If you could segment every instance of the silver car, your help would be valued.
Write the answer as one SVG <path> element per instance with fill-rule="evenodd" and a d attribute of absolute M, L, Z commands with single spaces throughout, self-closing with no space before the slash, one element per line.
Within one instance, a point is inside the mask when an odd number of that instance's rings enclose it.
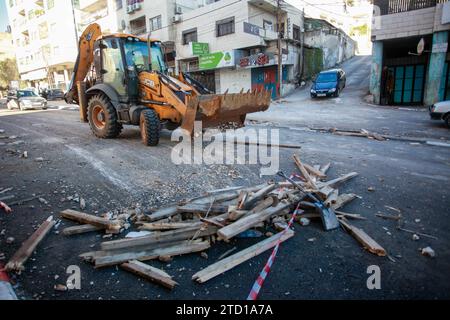
<path fill-rule="evenodd" d="M 16 91 L 12 91 L 8 93 L 7 102 L 7 107 L 9 110 L 16 109 L 24 110 L 31 109 L 40 109 L 44 110 L 47 109 L 47 100 L 41 97 L 31 90 L 18 90 Z"/>

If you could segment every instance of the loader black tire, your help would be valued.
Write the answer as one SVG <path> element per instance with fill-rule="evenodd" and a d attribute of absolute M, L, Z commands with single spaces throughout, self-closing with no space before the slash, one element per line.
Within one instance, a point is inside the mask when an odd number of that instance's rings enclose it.
<path fill-rule="evenodd" d="M 120 133 L 122 129 L 122 125 L 118 121 L 116 110 L 107 97 L 101 94 L 96 95 L 89 100 L 88 107 L 88 121 L 91 129 L 93 133 L 96 137 L 101 138 L 107 139 L 116 138 Z"/>
<path fill-rule="evenodd" d="M 160 120 L 156 112 L 152 109 L 148 109 L 142 111 L 140 115 L 140 127 L 142 142 L 147 146 L 154 146 L 158 145 L 160 136 L 161 125 Z"/>

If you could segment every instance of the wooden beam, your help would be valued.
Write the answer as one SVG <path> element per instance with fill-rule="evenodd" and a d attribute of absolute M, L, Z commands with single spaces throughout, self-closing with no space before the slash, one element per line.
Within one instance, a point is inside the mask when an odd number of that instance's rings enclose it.
<path fill-rule="evenodd" d="M 324 203 L 327 207 L 329 207 L 334 204 L 335 204 L 337 200 L 339 195 L 339 191 L 338 189 L 334 189 L 328 196 Z"/>
<path fill-rule="evenodd" d="M 114 221 L 104 218 L 99 217 L 70 209 L 65 210 L 60 213 L 62 217 L 72 220 L 85 224 L 90 224 L 102 228 L 106 229 L 112 233 L 119 233 L 121 226 L 119 221 Z"/>
<path fill-rule="evenodd" d="M 88 224 L 85 224 L 81 225 L 73 226 L 65 228 L 62 230 L 62 234 L 65 236 L 69 236 L 73 235 L 86 233 L 95 231 L 104 230 L 104 228 L 103 228 Z"/>
<path fill-rule="evenodd" d="M 223 273 L 248 260 L 272 248 L 277 245 L 279 241 L 283 242 L 292 237 L 295 233 L 291 230 L 287 230 L 286 232 L 281 232 L 254 245 L 237 253 L 215 263 L 198 272 L 192 276 L 192 279 L 200 283 L 203 283 Z"/>
<path fill-rule="evenodd" d="M 247 199 L 242 206 L 243 211 L 244 210 L 249 210 L 255 206 L 257 202 L 263 200 L 265 196 L 275 189 L 278 185 L 276 184 L 271 184 L 267 186 L 258 191 L 248 198 Z"/>
<path fill-rule="evenodd" d="M 156 233 L 141 237 L 135 238 L 129 238 L 117 240 L 109 241 L 101 243 L 101 250 L 113 250 L 133 247 L 167 242 L 171 242 L 190 239 L 198 233 L 198 237 L 208 236 L 216 233 L 218 228 L 213 226 L 208 226 L 202 227 L 195 226 L 187 228 L 178 229 L 171 231 Z"/>
<path fill-rule="evenodd" d="M 352 193 L 353 194 L 343 194 L 338 196 L 336 203 L 330 205 L 333 210 L 336 210 L 344 206 L 355 199 L 356 197 L 357 199 L 357 195 Z"/>
<path fill-rule="evenodd" d="M 131 272 L 146 279 L 161 285 L 169 289 L 173 289 L 178 283 L 173 280 L 172 281 L 172 277 L 162 270 L 153 267 L 147 264 L 141 262 L 137 260 L 132 260 L 121 264 L 120 267 L 127 271 Z"/>
<path fill-rule="evenodd" d="M 317 186 L 302 163 L 299 158 L 295 153 L 293 156 L 295 163 L 299 169 L 301 173 L 311 187 L 316 190 L 318 189 Z"/>
<path fill-rule="evenodd" d="M 340 184 L 349 180 L 357 176 L 359 174 L 356 172 L 352 172 L 340 177 L 326 182 L 320 183 L 319 182 L 319 187 L 322 188 L 326 186 L 329 186 L 335 188 Z"/>
<path fill-rule="evenodd" d="M 302 163 L 304 167 L 308 172 L 308 173 L 313 175 L 321 179 L 325 179 L 327 176 L 321 172 L 322 171 L 316 169 L 312 166 L 306 163 Z"/>
<path fill-rule="evenodd" d="M 203 204 L 189 203 L 182 206 L 178 206 L 177 208 L 178 212 L 186 212 L 193 213 L 197 212 L 206 214 L 207 213 L 217 213 L 219 214 L 228 212 L 228 206 L 217 204 L 212 205 L 210 204 Z"/>
<path fill-rule="evenodd" d="M 345 218 L 342 218 L 338 220 L 344 228 L 348 230 L 351 235 L 359 242 L 362 244 L 364 248 L 370 252 L 379 256 L 386 256 L 386 250 L 382 247 L 373 239 L 368 235 L 361 229 L 354 226 L 349 223 L 348 222 Z"/>
<path fill-rule="evenodd" d="M 169 230 L 180 229 L 184 228 L 195 227 L 195 226 L 199 227 L 203 224 L 199 222 L 191 222 L 187 223 L 181 222 L 170 222 L 172 223 L 166 222 L 154 222 L 152 223 L 139 223 L 139 225 L 138 229 L 141 230 L 159 231 L 164 230 Z"/>
<path fill-rule="evenodd" d="M 331 163 L 328 163 L 326 164 L 322 166 L 321 166 L 320 170 L 323 174 L 327 174 L 327 172 L 329 169 L 331 165 Z"/>
<path fill-rule="evenodd" d="M 5 267 L 7 271 L 15 271 L 20 273 L 24 268 L 25 263 L 32 254 L 38 245 L 44 238 L 49 232 L 56 223 L 53 219 L 53 215 L 46 219 L 40 226 L 22 245 L 19 249 L 8 262 Z"/>
<path fill-rule="evenodd" d="M 220 238 L 227 240 L 244 231 L 251 228 L 275 215 L 288 208 L 289 208 L 290 204 L 289 203 L 281 202 L 277 206 L 268 208 L 260 212 L 255 213 L 244 217 L 237 221 L 225 227 L 218 230 L 218 234 Z"/>
<path fill-rule="evenodd" d="M 194 252 L 199 252 L 208 249 L 210 245 L 209 241 L 182 241 L 184 242 L 173 243 L 166 247 L 160 247 L 149 249 L 144 248 L 146 247 L 135 248 L 131 251 L 126 250 L 122 252 L 118 253 L 111 252 L 109 255 L 95 256 L 93 258 L 96 268 L 114 265 L 136 259 L 142 261 L 156 259 L 160 256 L 174 256 L 186 254 Z"/>
<path fill-rule="evenodd" d="M 177 206 L 178 205 L 174 205 L 172 206 L 159 209 L 151 214 L 149 215 L 147 215 L 148 221 L 151 222 L 167 218 L 172 216 L 178 213 Z"/>

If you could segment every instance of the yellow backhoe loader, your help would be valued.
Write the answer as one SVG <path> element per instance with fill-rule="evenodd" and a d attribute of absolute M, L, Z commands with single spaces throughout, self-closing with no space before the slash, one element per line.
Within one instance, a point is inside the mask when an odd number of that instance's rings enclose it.
<path fill-rule="evenodd" d="M 94 23 L 88 26 L 81 36 L 79 43 L 79 51 L 69 89 L 65 96 L 66 102 L 79 104 L 81 121 L 88 122 L 94 135 L 100 138 L 114 138 L 120 134 L 123 124 L 139 125 L 143 144 L 153 146 L 158 145 L 162 125 L 171 130 L 180 127 L 192 135 L 195 120 L 201 120 L 203 128 L 211 127 L 230 122 L 244 123 L 247 113 L 267 110 L 270 104 L 271 91 L 249 91 L 245 93 L 215 95 L 186 73 L 180 73 L 178 77 L 169 76 L 162 43 L 149 37 L 143 38 L 128 34 L 102 34 L 100 26 Z"/>

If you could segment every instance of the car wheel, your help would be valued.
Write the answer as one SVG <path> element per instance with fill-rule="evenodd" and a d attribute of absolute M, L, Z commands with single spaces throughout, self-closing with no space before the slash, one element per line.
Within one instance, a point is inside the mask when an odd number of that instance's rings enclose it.
<path fill-rule="evenodd" d="M 444 118 L 444 120 L 446 125 L 450 130 L 450 113 L 448 113 Z"/>

